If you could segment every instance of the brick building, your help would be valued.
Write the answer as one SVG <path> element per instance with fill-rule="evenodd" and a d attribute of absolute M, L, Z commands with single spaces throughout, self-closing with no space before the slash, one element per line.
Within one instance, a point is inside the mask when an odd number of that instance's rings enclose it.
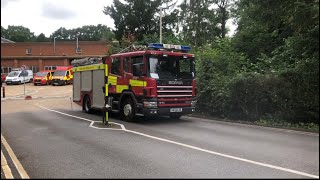
<path fill-rule="evenodd" d="M 105 41 L 79 41 L 78 43 L 74 41 L 56 41 L 54 42 L 13 42 L 1 43 L 1 72 L 6 73 L 10 72 L 12 68 L 18 68 L 24 65 L 28 66 L 35 73 L 41 70 L 54 70 L 58 66 L 66 66 L 70 65 L 72 60 L 79 58 L 90 57 L 100 57 L 106 55 L 109 49 L 110 45 Z"/>

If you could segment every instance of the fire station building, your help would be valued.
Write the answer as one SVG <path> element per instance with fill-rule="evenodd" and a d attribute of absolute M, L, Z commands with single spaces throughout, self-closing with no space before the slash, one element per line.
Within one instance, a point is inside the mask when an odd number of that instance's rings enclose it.
<path fill-rule="evenodd" d="M 71 65 L 71 61 L 75 59 L 89 57 L 99 57 L 107 55 L 107 53 L 110 47 L 109 43 L 105 41 L 81 41 L 77 42 L 73 41 L 66 41 L 44 42 L 21 42 L 3 41 L 3 38 L 1 38 L 1 73 L 9 73 L 12 68 L 19 68 L 23 65 L 27 66 L 35 73 L 42 70 L 55 70 L 56 66 L 66 66 Z"/>

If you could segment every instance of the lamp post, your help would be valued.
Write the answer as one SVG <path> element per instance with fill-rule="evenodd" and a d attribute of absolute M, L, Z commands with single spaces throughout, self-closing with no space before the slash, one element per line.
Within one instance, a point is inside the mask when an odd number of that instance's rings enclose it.
<path fill-rule="evenodd" d="M 162 7 L 160 7 L 160 26 L 159 24 L 160 32 L 160 43 L 162 43 Z"/>
<path fill-rule="evenodd" d="M 79 47 L 78 44 L 78 35 L 76 38 L 76 45 L 77 51 Z"/>
<path fill-rule="evenodd" d="M 55 53 L 55 41 L 56 37 L 54 37 L 54 55 Z"/>

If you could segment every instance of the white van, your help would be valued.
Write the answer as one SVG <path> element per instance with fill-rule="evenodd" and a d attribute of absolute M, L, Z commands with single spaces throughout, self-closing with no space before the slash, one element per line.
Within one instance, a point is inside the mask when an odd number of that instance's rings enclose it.
<path fill-rule="evenodd" d="M 11 71 L 6 77 L 5 82 L 7 85 L 12 84 L 20 84 L 30 82 L 34 81 L 33 80 L 33 71 L 31 70 L 24 70 L 28 73 L 27 76 L 23 77 L 21 74 L 22 71 L 20 70 L 18 71 Z"/>

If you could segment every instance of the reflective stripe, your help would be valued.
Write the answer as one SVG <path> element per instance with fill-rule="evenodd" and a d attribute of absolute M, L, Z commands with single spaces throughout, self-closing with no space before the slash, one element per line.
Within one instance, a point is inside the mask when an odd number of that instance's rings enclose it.
<path fill-rule="evenodd" d="M 105 84 L 106 82 L 105 87 L 105 96 L 108 97 L 108 88 L 109 90 L 108 84 L 110 81 L 109 80 L 110 75 L 109 78 L 108 75 L 108 64 L 105 64 L 105 68 L 104 66 L 105 72 L 105 82 L 107 78 L 108 78 L 108 83 L 106 81 Z M 108 111 L 106 111 L 105 114 L 105 120 L 107 124 L 108 122 Z M 106 101 L 107 98 L 105 98 L 105 101 Z M 105 102 L 105 103 L 106 106 L 107 102 Z M 113 104 L 109 105 L 112 106 L 112 105 Z"/>
<path fill-rule="evenodd" d="M 117 85 L 116 88 L 116 93 L 120 93 L 124 90 L 127 90 L 128 89 L 128 85 Z"/>
<path fill-rule="evenodd" d="M 131 80 L 128 82 L 132 85 L 130 86 L 140 86 L 145 87 L 147 83 L 146 81 L 138 80 Z"/>
<path fill-rule="evenodd" d="M 108 84 L 115 85 L 117 85 L 117 77 L 115 76 L 108 76 Z"/>
<path fill-rule="evenodd" d="M 104 64 L 94 64 L 96 65 L 91 65 L 76 67 L 72 68 L 73 72 L 86 71 L 90 70 L 105 69 Z"/>

